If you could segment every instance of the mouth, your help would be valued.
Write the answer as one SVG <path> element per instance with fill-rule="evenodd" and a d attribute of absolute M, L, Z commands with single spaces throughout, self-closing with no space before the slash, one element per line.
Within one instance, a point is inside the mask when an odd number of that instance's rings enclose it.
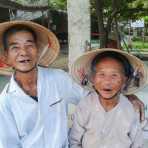
<path fill-rule="evenodd" d="M 19 63 L 30 63 L 31 60 L 27 59 L 25 60 L 20 60 Z"/>
<path fill-rule="evenodd" d="M 103 91 L 112 91 L 112 89 L 108 88 L 104 88 Z"/>
<path fill-rule="evenodd" d="M 104 88 L 103 90 L 102 88 L 103 92 L 108 93 L 112 92 L 112 89 L 108 88 Z"/>

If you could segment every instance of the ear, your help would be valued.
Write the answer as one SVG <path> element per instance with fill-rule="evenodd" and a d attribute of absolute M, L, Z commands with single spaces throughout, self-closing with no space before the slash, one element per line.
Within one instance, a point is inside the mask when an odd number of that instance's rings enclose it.
<path fill-rule="evenodd" d="M 1 62 L 2 60 L 5 64 L 6 60 L 6 55 L 4 54 L 0 56 Z"/>
<path fill-rule="evenodd" d="M 7 51 L 5 51 L 3 55 L 1 57 L 2 61 L 7 65 L 9 66 L 8 55 Z"/>
<path fill-rule="evenodd" d="M 95 80 L 95 78 L 93 74 L 91 74 L 90 79 L 89 79 L 92 84 L 94 84 Z"/>
<path fill-rule="evenodd" d="M 123 78 L 124 85 L 126 82 L 127 84 L 128 79 L 125 75 Z"/>
<path fill-rule="evenodd" d="M 123 78 L 123 84 L 121 90 L 126 90 L 128 86 L 128 79 L 125 75 Z"/>
<path fill-rule="evenodd" d="M 125 76 L 124 75 L 123 82 L 126 86 L 127 85 L 129 78 Z"/>

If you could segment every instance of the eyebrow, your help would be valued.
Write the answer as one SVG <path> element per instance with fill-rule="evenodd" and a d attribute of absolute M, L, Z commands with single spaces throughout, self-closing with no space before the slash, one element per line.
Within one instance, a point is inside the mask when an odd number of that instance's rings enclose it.
<path fill-rule="evenodd" d="M 122 68 L 118 70 L 116 69 L 115 69 L 112 71 L 116 73 L 120 72 L 124 72 L 124 70 Z M 100 68 L 97 72 L 96 70 L 96 73 L 103 72 L 105 71 Z"/>
<path fill-rule="evenodd" d="M 30 39 L 28 40 L 27 41 L 27 42 L 34 43 L 35 43 L 35 40 L 33 38 L 32 40 Z"/>
<path fill-rule="evenodd" d="M 15 42 L 11 42 L 13 43 L 8 44 L 8 46 L 12 46 L 18 44 Z"/>
<path fill-rule="evenodd" d="M 13 42 L 7 45 L 10 46 L 17 45 L 19 43 L 15 42 Z M 25 42 L 29 43 L 27 42 L 31 43 L 35 43 L 35 41 L 30 39 Z"/>

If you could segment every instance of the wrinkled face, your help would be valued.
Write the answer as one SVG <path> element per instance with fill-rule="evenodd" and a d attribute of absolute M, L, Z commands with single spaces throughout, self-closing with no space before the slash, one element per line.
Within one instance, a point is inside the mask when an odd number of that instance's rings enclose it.
<path fill-rule="evenodd" d="M 96 72 L 93 77 L 93 81 L 94 87 L 99 94 L 101 98 L 106 99 L 111 99 L 115 97 L 122 88 L 125 82 L 126 78 L 124 74 L 124 70 L 122 64 L 117 61 L 117 60 L 110 58 L 103 58 L 96 66 Z"/>
<path fill-rule="evenodd" d="M 22 72 L 28 72 L 35 68 L 36 67 L 37 59 L 37 47 L 34 39 L 31 33 L 26 31 L 19 31 L 9 36 L 7 42 L 8 40 L 8 48 L 6 52 L 7 63 L 17 71 Z"/>

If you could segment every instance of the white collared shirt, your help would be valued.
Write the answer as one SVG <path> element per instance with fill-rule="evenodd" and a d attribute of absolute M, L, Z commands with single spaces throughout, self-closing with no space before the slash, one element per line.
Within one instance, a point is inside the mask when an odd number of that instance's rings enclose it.
<path fill-rule="evenodd" d="M 38 99 L 38 103 L 34 100 L 23 91 L 18 85 L 12 76 L 9 84 L 7 84 L 0 96 L 0 148 L 67 148 L 67 115 L 66 108 L 68 103 L 72 103 L 77 104 L 80 98 L 84 97 L 88 92 L 84 91 L 81 87 L 74 82 L 72 80 L 67 73 L 61 70 L 53 69 L 49 69 L 38 67 L 37 93 Z"/>

